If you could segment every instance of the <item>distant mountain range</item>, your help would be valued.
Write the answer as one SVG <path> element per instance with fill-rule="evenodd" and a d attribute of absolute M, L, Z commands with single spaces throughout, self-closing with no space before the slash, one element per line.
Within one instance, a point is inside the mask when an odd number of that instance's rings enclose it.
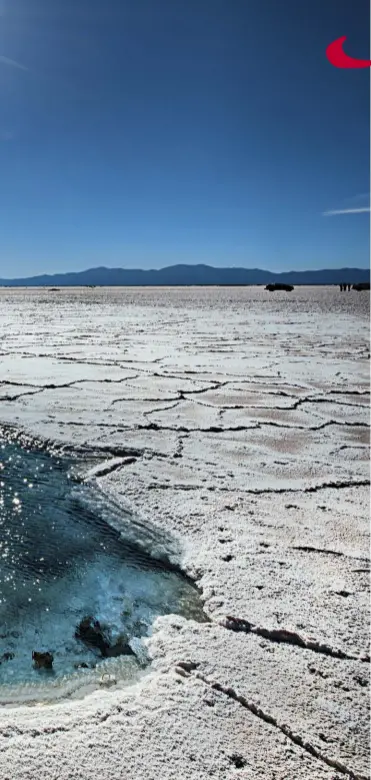
<path fill-rule="evenodd" d="M 63 273 L 14 279 L 0 279 L 0 286 L 7 287 L 33 286 L 176 286 L 217 285 L 263 285 L 278 282 L 294 285 L 333 285 L 343 283 L 358 283 L 370 281 L 370 269 L 352 268 L 299 271 L 276 273 L 264 270 L 232 267 L 226 268 L 218 268 L 205 265 L 175 265 L 156 270 L 147 270 L 98 267 L 79 272 Z"/>

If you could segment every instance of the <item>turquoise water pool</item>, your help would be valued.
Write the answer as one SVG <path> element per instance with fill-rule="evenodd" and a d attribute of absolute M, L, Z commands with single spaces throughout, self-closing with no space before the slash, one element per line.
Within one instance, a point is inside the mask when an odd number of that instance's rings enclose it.
<path fill-rule="evenodd" d="M 160 615 L 175 613 L 201 621 L 205 619 L 197 590 L 188 579 L 125 538 L 111 526 L 90 487 L 74 483 L 72 461 L 45 452 L 24 448 L 15 443 L 2 440 L 0 455 L 0 685 L 24 684 L 67 677 L 77 670 L 98 667 L 103 661 L 102 653 L 97 647 L 87 644 L 76 635 L 76 629 L 87 615 L 99 623 L 112 646 L 119 642 L 127 644 L 134 653 L 126 656 L 128 664 L 143 663 L 145 656 L 143 639 L 150 634 L 154 619 Z M 52 669 L 36 669 L 32 659 L 32 652 L 51 653 L 53 657 Z"/>

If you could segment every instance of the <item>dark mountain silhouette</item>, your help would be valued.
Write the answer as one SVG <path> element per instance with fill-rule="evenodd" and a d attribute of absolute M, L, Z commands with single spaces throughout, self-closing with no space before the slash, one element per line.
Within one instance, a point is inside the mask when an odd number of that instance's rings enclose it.
<path fill-rule="evenodd" d="M 284 272 L 276 273 L 264 270 L 232 267 L 228 268 L 218 268 L 205 265 L 175 265 L 156 270 L 148 270 L 98 267 L 79 272 L 63 273 L 14 279 L 0 279 L 0 286 L 12 287 L 17 286 L 84 286 L 88 285 L 107 286 L 145 286 L 246 285 L 265 285 L 273 283 L 282 283 L 294 285 L 330 285 L 344 283 L 357 284 L 370 281 L 370 269 L 351 268 Z"/>

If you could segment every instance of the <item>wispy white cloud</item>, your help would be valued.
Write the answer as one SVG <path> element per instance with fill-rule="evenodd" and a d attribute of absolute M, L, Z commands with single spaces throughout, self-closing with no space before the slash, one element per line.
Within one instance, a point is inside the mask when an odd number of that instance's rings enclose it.
<path fill-rule="evenodd" d="M 323 212 L 323 216 L 331 216 L 349 214 L 370 213 L 370 206 L 366 206 L 368 207 L 353 208 L 334 210 Z"/>
<path fill-rule="evenodd" d="M 2 55 L 0 55 L 0 63 L 7 65 L 11 67 L 19 69 L 24 71 L 28 71 L 29 70 L 27 67 L 20 63 L 14 60 L 9 58 Z"/>

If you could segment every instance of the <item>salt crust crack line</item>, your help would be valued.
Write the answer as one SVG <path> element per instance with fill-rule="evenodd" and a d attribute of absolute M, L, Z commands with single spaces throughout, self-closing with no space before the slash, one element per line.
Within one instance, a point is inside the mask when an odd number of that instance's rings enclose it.
<path fill-rule="evenodd" d="M 270 409 L 294 410 L 304 403 L 331 403 L 346 406 L 368 408 L 368 405 L 345 402 L 331 401 L 327 396 L 332 395 L 350 395 L 367 396 L 370 392 L 354 389 L 337 390 L 333 389 L 327 391 L 316 397 L 311 394 L 295 400 L 292 407 L 258 407 Z M 106 383 L 110 384 L 128 382 L 140 378 L 140 374 L 118 379 L 106 379 L 83 378 L 60 384 L 50 383 L 43 385 L 29 385 L 41 390 L 65 388 L 84 383 Z M 253 379 L 236 379 L 215 381 L 212 386 L 190 390 L 178 391 L 181 397 L 199 394 L 220 389 L 228 385 L 241 384 L 261 384 Z M 137 368 L 137 370 L 145 371 L 153 377 L 165 379 L 173 378 L 178 380 L 187 379 L 187 375 L 194 372 L 188 372 L 182 375 L 162 374 Z M 265 391 L 260 389 L 259 391 L 251 391 L 257 395 L 266 395 L 292 398 L 296 398 L 293 394 L 282 390 L 272 391 Z M 90 363 L 59 356 L 59 359 L 74 362 L 79 362 L 83 365 L 112 365 L 112 363 Z M 4 380 L 0 382 L 0 386 L 5 385 L 23 387 L 24 383 Z M 223 405 L 222 408 L 245 408 L 245 404 L 228 407 Z M 302 389 L 310 389 L 299 385 L 290 385 Z M 113 365 L 123 366 L 114 361 Z M 206 381 L 198 378 L 198 382 Z M 125 361 L 130 363 L 135 361 Z"/>
<path fill-rule="evenodd" d="M 370 486 L 370 480 L 365 479 L 363 480 L 345 481 L 325 483 L 307 488 L 273 488 L 251 489 L 238 489 L 239 493 L 254 495 L 285 494 L 290 493 L 313 493 L 328 489 L 341 489 L 366 486 Z M 228 492 L 233 492 L 231 488 L 210 486 L 205 488 L 205 485 L 198 485 L 155 483 L 149 483 L 147 489 L 151 490 L 155 489 L 164 490 L 206 490 L 217 493 Z"/>
<path fill-rule="evenodd" d="M 254 634 L 265 639 L 281 644 L 289 644 L 307 650 L 337 659 L 363 661 L 362 657 L 348 654 L 341 650 L 337 650 L 326 644 L 313 640 L 305 639 L 295 632 L 287 629 L 268 629 L 252 624 L 248 620 L 229 616 L 218 623 L 223 627 L 234 632 L 242 632 L 248 634 Z"/>
<path fill-rule="evenodd" d="M 300 747 L 314 758 L 320 760 L 328 766 L 349 777 L 353 780 L 370 780 L 367 776 L 357 773 L 345 765 L 341 762 L 327 756 L 321 751 L 309 742 L 304 740 L 300 735 L 296 733 L 286 724 L 280 724 L 274 716 L 268 714 L 260 707 L 230 687 L 227 687 L 222 684 L 207 677 L 197 670 L 198 665 L 191 662 L 185 662 L 179 661 L 175 668 L 176 673 L 184 677 L 192 676 L 211 688 L 222 693 L 237 703 L 268 724 L 278 729 L 291 741 L 296 745 Z"/>
<path fill-rule="evenodd" d="M 312 552 L 320 554 L 331 555 L 343 557 L 356 561 L 361 561 L 369 564 L 369 559 L 356 556 L 348 555 L 342 552 L 329 549 L 322 548 L 318 548 L 308 545 L 298 545 L 296 546 L 291 546 L 290 550 L 291 549 L 310 553 Z"/>

